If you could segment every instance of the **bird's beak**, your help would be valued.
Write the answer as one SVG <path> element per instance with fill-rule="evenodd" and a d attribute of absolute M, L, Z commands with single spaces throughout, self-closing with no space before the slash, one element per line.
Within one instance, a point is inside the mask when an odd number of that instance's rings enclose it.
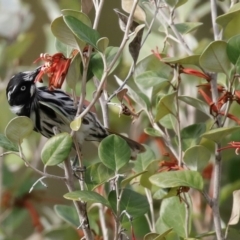
<path fill-rule="evenodd" d="M 34 82 L 36 79 L 41 70 L 41 67 L 43 66 L 40 66 L 38 67 L 34 70 L 33 71 L 23 72 L 25 73 L 25 77 L 23 78 L 27 81 L 29 81 Z"/>

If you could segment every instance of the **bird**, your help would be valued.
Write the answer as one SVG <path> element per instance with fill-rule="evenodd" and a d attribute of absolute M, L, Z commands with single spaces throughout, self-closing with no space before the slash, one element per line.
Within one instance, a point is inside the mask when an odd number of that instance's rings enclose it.
<path fill-rule="evenodd" d="M 74 105 L 74 100 L 67 93 L 60 89 L 50 89 L 45 86 L 38 87 L 35 80 L 42 68 L 37 66 L 36 70 L 20 72 L 11 77 L 6 89 L 6 97 L 10 106 L 10 110 L 16 115 L 29 117 L 33 122 L 34 126 L 34 131 L 38 132 L 47 138 L 54 136 L 54 128 L 57 128 L 59 132 L 71 132 L 70 123 L 75 119 L 77 112 L 77 106 Z M 100 142 L 112 133 L 102 125 L 96 114 L 90 110 L 83 118 L 81 125 L 76 134 L 77 139 L 81 147 L 84 141 L 93 141 Z M 136 159 L 137 155 L 138 154 L 145 151 L 144 146 L 137 142 L 119 134 L 117 134 L 127 142 L 131 150 L 131 159 Z"/>

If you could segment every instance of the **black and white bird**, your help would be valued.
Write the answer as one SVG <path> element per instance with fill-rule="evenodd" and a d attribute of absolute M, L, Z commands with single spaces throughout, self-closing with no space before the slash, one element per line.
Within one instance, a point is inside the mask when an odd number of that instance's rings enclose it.
<path fill-rule="evenodd" d="M 47 86 L 39 87 L 36 86 L 35 79 L 40 71 L 40 67 L 33 71 L 19 72 L 10 79 L 6 91 L 6 96 L 12 112 L 19 116 L 27 116 L 34 122 L 34 130 L 40 133 L 44 136 L 48 138 L 52 137 L 54 135 L 53 128 L 56 127 L 61 132 L 70 132 L 71 130 L 69 124 L 76 117 L 77 109 L 74 105 L 73 99 L 67 94 L 60 89 L 49 90 Z M 95 113 L 90 111 L 83 117 L 81 126 L 76 135 L 79 143 L 81 144 L 85 141 L 95 141 L 99 142 L 110 134 L 108 130 L 104 128 L 100 121 L 98 119 Z M 137 154 L 142 152 L 145 150 L 142 145 L 130 139 L 120 135 L 124 139 L 126 140 L 131 149 L 131 158 L 135 159 Z"/>

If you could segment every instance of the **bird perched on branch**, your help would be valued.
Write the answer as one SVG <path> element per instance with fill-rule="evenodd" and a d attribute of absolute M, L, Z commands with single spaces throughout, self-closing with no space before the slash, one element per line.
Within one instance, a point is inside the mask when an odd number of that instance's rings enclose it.
<path fill-rule="evenodd" d="M 74 105 L 73 99 L 66 93 L 59 89 L 49 90 L 47 86 L 39 87 L 36 86 L 36 78 L 41 70 L 41 66 L 35 69 L 36 70 L 17 73 L 11 78 L 6 89 L 6 96 L 12 112 L 19 116 L 25 116 L 30 118 L 34 124 L 34 130 L 40 133 L 44 136 L 48 138 L 52 137 L 54 135 L 53 128 L 56 127 L 61 132 L 70 132 L 71 130 L 69 125 L 71 121 L 73 121 L 77 113 L 77 109 Z M 95 141 L 99 142 L 109 135 L 110 133 L 99 121 L 95 113 L 89 111 L 83 118 L 80 128 L 76 134 L 79 143 L 81 144 L 85 141 Z M 131 149 L 131 158 L 135 159 L 137 154 L 142 152 L 145 150 L 142 145 L 124 136 L 120 135 L 128 144 Z"/>

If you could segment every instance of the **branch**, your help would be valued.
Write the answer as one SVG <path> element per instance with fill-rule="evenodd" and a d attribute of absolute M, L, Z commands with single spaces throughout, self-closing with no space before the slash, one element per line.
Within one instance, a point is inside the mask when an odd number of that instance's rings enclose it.
<path fill-rule="evenodd" d="M 86 240 L 92 240 L 93 238 L 89 223 L 88 217 L 87 214 L 86 203 L 81 201 L 73 201 L 75 207 L 77 211 L 80 223 L 80 225 L 82 228 Z M 67 187 L 69 192 L 71 192 L 75 190 L 74 184 L 72 171 L 71 164 L 69 159 L 68 159 L 64 161 L 64 168 L 65 174 L 66 180 L 65 178 L 65 183 Z"/>
<path fill-rule="evenodd" d="M 23 155 L 23 154 L 16 152 L 12 152 L 13 151 L 9 152 L 6 152 L 0 155 L 0 157 L 3 157 L 4 155 L 13 154 L 18 156 L 24 161 L 25 165 L 33 170 L 37 173 L 47 178 L 51 178 L 59 180 L 65 180 L 65 177 L 62 177 L 46 173 L 41 171 L 34 167 L 27 161 Z"/>

